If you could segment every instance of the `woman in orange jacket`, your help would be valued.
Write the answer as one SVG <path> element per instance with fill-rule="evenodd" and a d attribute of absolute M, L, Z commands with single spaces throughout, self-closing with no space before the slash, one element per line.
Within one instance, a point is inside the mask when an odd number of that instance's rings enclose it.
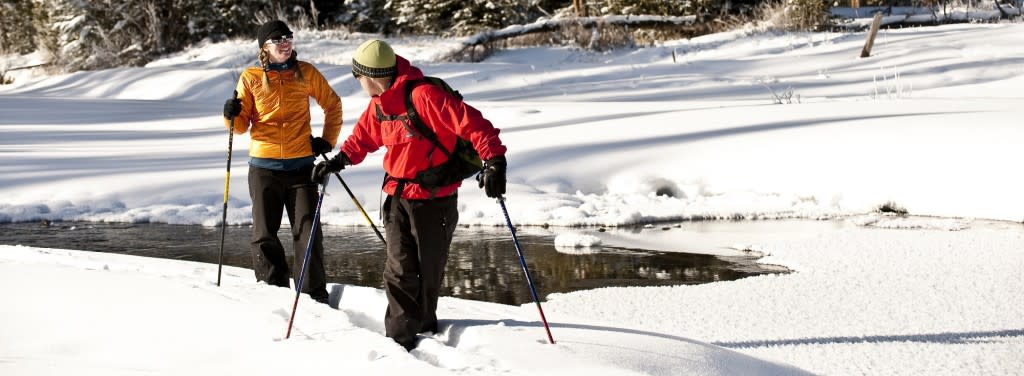
<path fill-rule="evenodd" d="M 240 76 L 236 89 L 236 98 L 229 99 L 224 106 L 225 125 L 230 127 L 233 118 L 235 134 L 250 133 L 248 184 L 252 207 L 253 226 L 252 249 L 256 279 L 272 285 L 288 287 L 290 277 L 299 273 L 289 268 L 284 249 L 277 235 L 285 209 L 290 223 L 296 265 L 301 266 L 312 226 L 318 187 L 309 181 L 316 155 L 330 153 L 339 136 L 342 119 L 341 100 L 320 72 L 309 63 L 297 60 L 297 54 L 293 49 L 293 33 L 283 21 L 274 20 L 263 24 L 258 32 L 260 66 L 247 68 Z M 322 235 L 318 227 L 302 292 L 321 302 L 327 303 L 326 279 L 323 261 Z M 321 137 L 312 137 L 309 97 L 313 97 L 324 111 L 325 119 Z"/>

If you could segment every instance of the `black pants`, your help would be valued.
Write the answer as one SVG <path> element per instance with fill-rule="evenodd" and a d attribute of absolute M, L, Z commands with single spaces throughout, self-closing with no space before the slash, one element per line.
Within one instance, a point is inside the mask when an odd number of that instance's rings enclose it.
<path fill-rule="evenodd" d="M 383 204 L 387 244 L 387 258 L 384 274 L 385 290 L 388 302 L 385 318 L 386 335 L 408 349 L 415 347 L 416 334 L 423 332 L 437 332 L 436 309 L 452 239 L 458 219 L 457 195 L 426 200 L 396 199 L 390 195 Z"/>
<path fill-rule="evenodd" d="M 313 223 L 314 212 L 318 196 L 317 185 L 310 181 L 312 166 L 292 171 L 279 171 L 250 166 L 248 178 L 250 195 L 252 201 L 253 233 L 251 245 L 255 274 L 258 281 L 265 281 L 269 284 L 289 288 L 289 279 L 293 276 L 298 280 Z M 318 225 L 313 248 L 301 290 L 319 302 L 327 302 L 326 278 L 323 260 L 322 234 Z M 292 242 L 295 262 L 291 270 L 286 258 L 284 247 L 278 237 L 283 211 L 286 210 L 291 227 Z"/>

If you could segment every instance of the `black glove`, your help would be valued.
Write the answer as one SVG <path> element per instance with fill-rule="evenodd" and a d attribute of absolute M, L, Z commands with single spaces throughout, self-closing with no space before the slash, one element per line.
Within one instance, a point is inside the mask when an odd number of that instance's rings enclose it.
<path fill-rule="evenodd" d="M 311 134 L 310 139 L 312 148 L 314 155 L 327 154 L 333 150 L 333 146 L 328 142 L 321 137 L 313 137 Z"/>
<path fill-rule="evenodd" d="M 345 165 L 350 165 L 351 163 L 343 152 L 339 152 L 336 156 L 328 160 L 320 162 L 313 168 L 311 178 L 312 182 L 320 183 L 329 178 L 331 174 L 336 173 L 344 169 Z"/>
<path fill-rule="evenodd" d="M 501 197 L 506 191 L 506 169 L 507 163 L 504 156 L 497 156 L 484 162 L 483 171 L 476 176 L 480 187 L 484 189 L 487 196 L 493 198 Z"/>
<path fill-rule="evenodd" d="M 237 98 L 233 98 L 227 100 L 224 105 L 223 112 L 224 117 L 230 119 L 240 114 L 242 108 L 241 104 L 241 100 Z"/>

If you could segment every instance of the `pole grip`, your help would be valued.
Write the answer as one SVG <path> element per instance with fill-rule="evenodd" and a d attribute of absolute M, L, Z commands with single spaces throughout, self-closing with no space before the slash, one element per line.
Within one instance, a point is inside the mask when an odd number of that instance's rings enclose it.
<path fill-rule="evenodd" d="M 230 173 L 229 171 L 226 175 L 225 179 L 224 188 L 223 203 L 227 204 L 228 200 L 229 187 L 230 177 Z"/>

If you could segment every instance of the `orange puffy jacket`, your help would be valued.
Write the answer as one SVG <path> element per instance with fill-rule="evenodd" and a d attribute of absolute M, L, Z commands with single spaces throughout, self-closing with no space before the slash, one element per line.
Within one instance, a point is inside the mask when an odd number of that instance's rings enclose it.
<path fill-rule="evenodd" d="M 234 132 L 241 135 L 250 130 L 249 156 L 253 157 L 277 159 L 287 159 L 305 157 L 313 155 L 310 140 L 312 134 L 309 97 L 313 97 L 324 111 L 325 116 L 322 137 L 332 145 L 336 145 L 341 128 L 342 116 L 342 106 L 340 98 L 323 76 L 315 67 L 305 61 L 296 61 L 305 82 L 299 81 L 294 70 L 267 71 L 270 90 L 264 90 L 263 67 L 249 67 L 241 74 L 236 88 L 242 107 L 240 114 L 234 118 L 235 125 Z M 230 128 L 230 122 L 225 118 L 225 126 Z"/>

